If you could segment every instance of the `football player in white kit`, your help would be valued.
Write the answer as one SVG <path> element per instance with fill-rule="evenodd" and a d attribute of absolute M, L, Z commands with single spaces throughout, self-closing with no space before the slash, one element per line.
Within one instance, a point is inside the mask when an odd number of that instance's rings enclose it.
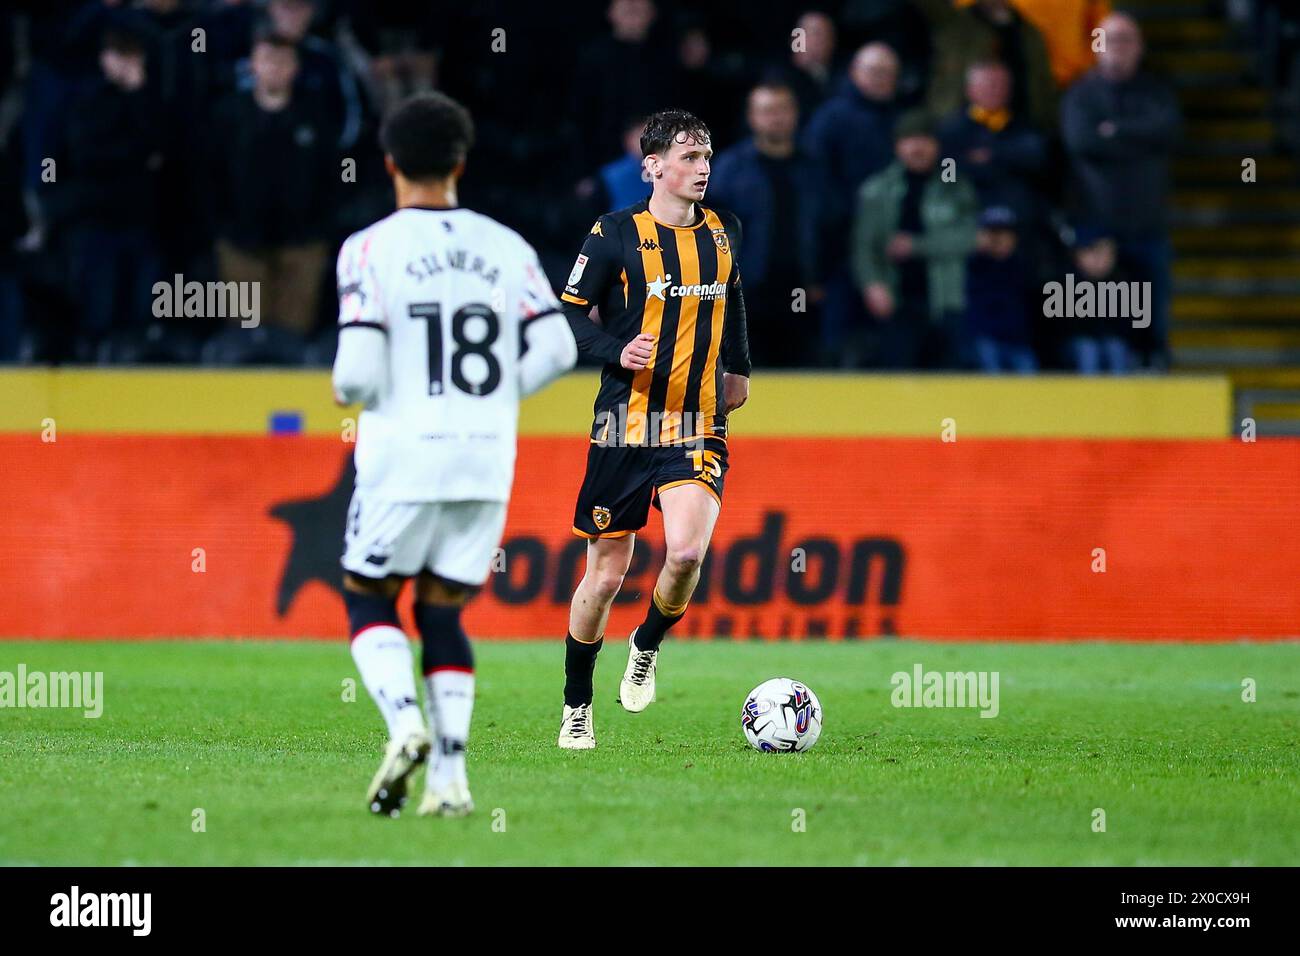
<path fill-rule="evenodd" d="M 363 403 L 355 452 L 356 486 L 348 512 L 342 563 L 353 658 L 388 727 L 389 744 L 366 798 L 371 812 L 396 817 L 406 800 L 408 777 L 429 757 L 421 814 L 460 816 L 473 810 L 464 761 L 474 694 L 473 655 L 459 616 L 463 605 L 486 580 L 504 527 L 515 465 L 518 402 L 572 367 L 578 356 L 574 337 L 531 246 L 514 231 L 457 204 L 456 189 L 474 134 L 467 110 L 443 94 L 425 93 L 407 100 L 385 121 L 381 133 L 386 169 L 394 184 L 398 208 L 393 214 L 349 237 L 338 255 L 340 330 L 332 383 L 339 404 Z M 398 620 L 396 597 L 407 578 L 415 578 L 414 618 L 422 640 L 426 713 L 419 708 L 410 644 Z"/>

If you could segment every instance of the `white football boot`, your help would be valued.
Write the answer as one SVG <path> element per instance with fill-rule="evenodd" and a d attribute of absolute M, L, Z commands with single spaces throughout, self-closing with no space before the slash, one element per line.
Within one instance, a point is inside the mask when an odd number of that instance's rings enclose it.
<path fill-rule="evenodd" d="M 474 806 L 466 780 L 455 780 L 440 788 L 426 788 L 422 802 L 418 810 L 418 816 L 464 817 L 473 811 Z"/>
<path fill-rule="evenodd" d="M 644 711 L 655 699 L 657 658 L 658 650 L 641 651 L 634 644 L 635 628 L 629 640 L 629 659 L 620 686 L 619 699 L 624 709 L 635 714 Z"/>
<path fill-rule="evenodd" d="M 596 746 L 591 703 L 575 707 L 563 706 L 562 724 L 558 740 L 558 746 L 563 749 L 577 750 L 592 749 Z"/>
<path fill-rule="evenodd" d="M 425 762 L 431 749 L 430 737 L 422 730 L 411 732 L 403 738 L 391 740 L 386 748 L 384 760 L 374 777 L 367 793 L 367 805 L 372 813 L 396 818 L 407 800 L 408 779 L 418 766 Z"/>

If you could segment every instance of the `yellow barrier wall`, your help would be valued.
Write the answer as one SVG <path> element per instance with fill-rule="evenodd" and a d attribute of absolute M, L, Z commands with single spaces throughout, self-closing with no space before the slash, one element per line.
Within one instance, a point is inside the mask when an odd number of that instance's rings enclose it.
<path fill-rule="evenodd" d="M 759 374 L 753 379 L 750 403 L 732 418 L 734 435 L 936 437 L 944 419 L 954 419 L 960 437 L 1219 438 L 1228 434 L 1232 401 L 1230 382 L 1223 376 L 1088 378 L 1069 376 L 1003 377 L 944 375 L 882 375 L 823 373 Z M 287 430 L 313 434 L 338 434 L 344 419 L 357 413 L 334 406 L 327 371 L 26 369 L 0 372 L 0 432 L 39 432 L 45 419 L 52 418 L 61 433 L 268 434 L 273 415 L 287 416 Z M 578 435 L 589 428 L 598 372 L 575 372 L 523 403 L 520 430 L 523 435 Z"/>

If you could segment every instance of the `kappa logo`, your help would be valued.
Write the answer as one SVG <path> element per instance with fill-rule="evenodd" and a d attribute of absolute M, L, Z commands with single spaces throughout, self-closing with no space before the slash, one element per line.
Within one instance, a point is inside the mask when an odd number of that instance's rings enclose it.
<path fill-rule="evenodd" d="M 654 239 L 647 238 L 637 247 L 639 251 L 651 252 L 658 251 L 662 248 Z"/>
<path fill-rule="evenodd" d="M 593 225 L 589 233 L 603 238 L 603 232 L 601 220 L 597 220 Z"/>
<path fill-rule="evenodd" d="M 729 240 L 724 228 L 719 228 L 711 230 L 713 238 L 720 251 L 729 254 Z"/>
<path fill-rule="evenodd" d="M 595 506 L 592 510 L 592 514 L 593 522 L 600 531 L 607 529 L 611 521 L 611 513 L 608 508 L 601 506 Z"/>

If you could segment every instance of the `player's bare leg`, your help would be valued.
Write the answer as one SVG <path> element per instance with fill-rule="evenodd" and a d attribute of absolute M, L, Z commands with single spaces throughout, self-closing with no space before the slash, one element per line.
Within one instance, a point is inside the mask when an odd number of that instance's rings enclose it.
<path fill-rule="evenodd" d="M 431 743 L 420 714 L 413 673 L 413 661 L 408 639 L 398 623 L 395 601 L 403 582 L 399 576 L 373 580 L 345 572 L 343 586 L 352 634 L 351 651 L 364 683 L 384 718 L 390 738 L 382 762 L 367 791 L 367 807 L 378 815 L 397 816 L 407 798 L 408 778 L 429 754 Z"/>
<path fill-rule="evenodd" d="M 426 687 L 425 706 L 431 734 L 436 742 L 435 755 L 426 776 L 424 796 L 418 811 L 421 816 L 433 815 L 455 817 L 467 815 L 474 807 L 468 786 L 466 766 L 466 752 L 474 698 L 473 656 L 469 641 L 460 623 L 460 610 L 477 589 L 445 580 L 423 571 L 416 579 L 415 615 L 423 641 L 422 669 Z"/>
<path fill-rule="evenodd" d="M 603 635 L 613 601 L 620 589 L 631 560 L 635 544 L 635 534 L 628 534 L 620 537 L 604 537 L 592 540 L 588 543 L 586 570 L 574 593 L 571 605 L 569 624 L 569 634 L 582 643 L 597 643 Z"/>
<path fill-rule="evenodd" d="M 720 509 L 717 499 L 699 483 L 691 482 L 666 489 L 658 496 L 663 515 L 666 551 L 665 563 L 657 579 L 645 620 L 633 632 L 629 642 L 629 658 L 620 687 L 620 701 L 625 709 L 633 713 L 645 710 L 655 698 L 657 659 L 659 647 L 668 630 L 682 617 L 698 583 L 702 564 Z"/>
<path fill-rule="evenodd" d="M 588 545 L 586 571 L 573 596 L 568 633 L 566 637 L 565 700 L 558 746 L 565 749 L 590 749 L 596 746 L 592 713 L 594 668 L 612 603 L 619 591 L 630 563 L 635 543 L 635 534 L 618 537 L 605 537 L 592 540 Z"/>

